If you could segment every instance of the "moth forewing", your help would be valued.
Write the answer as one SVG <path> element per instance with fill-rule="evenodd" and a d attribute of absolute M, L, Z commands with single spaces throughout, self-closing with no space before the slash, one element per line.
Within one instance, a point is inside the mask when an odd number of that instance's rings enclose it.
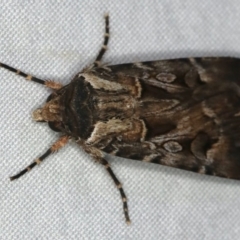
<path fill-rule="evenodd" d="M 40 157 L 22 171 L 12 177 L 11 180 L 18 178 L 41 162 L 52 153 L 66 145 L 69 139 L 74 140 L 99 163 L 103 165 L 113 180 L 121 195 L 126 222 L 130 223 L 128 212 L 127 199 L 121 184 L 113 172 L 105 158 L 106 153 L 131 159 L 160 164 L 206 174 L 235 179 L 240 179 L 240 91 L 240 59 L 224 57 L 216 58 L 189 58 L 125 64 L 110 66 L 102 65 L 101 60 L 106 50 L 109 37 L 109 17 L 105 15 L 105 32 L 104 43 L 93 65 L 84 69 L 66 86 L 50 81 L 45 81 L 24 73 L 5 64 L 1 64 L 2 67 L 14 72 L 25 78 L 47 86 L 53 90 L 44 106 L 34 111 L 33 116 L 34 120 L 47 123 L 52 130 L 61 132 L 61 137 Z"/>

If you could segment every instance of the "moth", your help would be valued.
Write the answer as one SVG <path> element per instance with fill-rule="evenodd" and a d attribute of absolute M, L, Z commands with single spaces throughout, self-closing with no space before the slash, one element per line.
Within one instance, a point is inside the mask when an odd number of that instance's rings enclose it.
<path fill-rule="evenodd" d="M 109 37 L 109 16 L 105 15 L 105 32 L 103 45 L 94 63 L 77 74 L 70 83 L 65 86 L 53 81 L 43 80 L 1 63 L 1 67 L 16 73 L 28 80 L 44 85 L 53 90 L 44 105 L 33 112 L 33 119 L 38 122 L 45 122 L 53 130 L 61 133 L 59 139 L 41 156 L 23 170 L 9 179 L 13 180 L 19 178 L 40 163 L 52 153 L 65 146 L 70 139 L 80 146 L 97 162 L 104 166 L 120 192 L 126 222 L 130 223 L 128 211 L 127 199 L 121 184 L 115 175 L 106 159 L 106 153 L 130 159 L 165 165 L 199 173 L 234 179 L 240 179 L 240 59 L 225 57 L 191 58 L 132 63 L 109 66 L 101 63 L 102 58 L 107 48 Z"/>

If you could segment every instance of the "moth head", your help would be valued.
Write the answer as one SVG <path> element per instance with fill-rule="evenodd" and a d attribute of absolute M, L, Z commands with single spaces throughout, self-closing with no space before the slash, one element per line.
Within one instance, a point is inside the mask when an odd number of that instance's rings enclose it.
<path fill-rule="evenodd" d="M 62 119 L 61 114 L 61 109 L 59 99 L 61 97 L 57 96 L 56 97 L 50 98 L 48 98 L 46 104 L 45 102 L 44 106 L 33 111 L 32 116 L 33 120 L 39 122 L 46 122 L 48 123 L 50 128 L 55 131 L 60 131 Z"/>
<path fill-rule="evenodd" d="M 39 121 L 43 122 L 42 121 L 46 122 L 53 121 L 59 121 L 61 120 L 60 113 L 60 107 L 59 102 L 55 99 L 53 99 L 46 103 L 45 104 L 42 108 L 39 108 L 34 111 L 32 115 L 34 121 Z"/>
<path fill-rule="evenodd" d="M 32 117 L 34 121 L 41 122 L 45 122 L 44 117 L 42 115 L 42 108 L 39 108 L 33 111 L 35 112 L 32 113 Z"/>

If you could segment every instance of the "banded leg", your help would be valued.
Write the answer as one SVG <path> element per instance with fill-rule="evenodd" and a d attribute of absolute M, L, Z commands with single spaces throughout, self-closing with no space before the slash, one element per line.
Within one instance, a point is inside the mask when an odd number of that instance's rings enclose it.
<path fill-rule="evenodd" d="M 101 50 L 100 50 L 98 55 L 94 63 L 95 68 L 96 67 L 99 67 L 101 64 L 101 60 L 103 56 L 107 49 L 107 46 L 110 34 L 109 36 L 109 16 L 107 13 L 105 16 L 105 29 L 104 40 Z"/>
<path fill-rule="evenodd" d="M 23 170 L 21 171 L 17 174 L 11 177 L 10 178 L 11 181 L 16 179 L 22 176 L 26 173 L 33 169 L 36 165 L 38 165 L 52 153 L 60 149 L 66 145 L 69 139 L 69 137 L 68 136 L 64 136 L 60 138 L 59 139 L 59 140 L 52 145 L 41 157 L 37 159 L 28 166 Z"/>
<path fill-rule="evenodd" d="M 99 162 L 103 165 L 104 165 L 104 166 L 113 180 L 116 186 L 119 190 L 122 200 L 123 204 L 123 209 L 127 225 L 128 223 L 128 226 L 131 222 L 129 217 L 128 210 L 127 199 L 124 191 L 122 187 L 122 185 L 117 178 L 111 168 L 109 164 L 105 159 L 101 159 Z"/>
<path fill-rule="evenodd" d="M 26 80 L 35 82 L 46 86 L 52 89 L 56 89 L 56 90 L 61 88 L 62 86 L 61 84 L 53 81 L 47 80 L 43 80 L 33 76 L 25 73 L 17 69 L 3 63 L 0 63 L 0 67 L 4 68 L 21 76 L 25 78 Z"/>

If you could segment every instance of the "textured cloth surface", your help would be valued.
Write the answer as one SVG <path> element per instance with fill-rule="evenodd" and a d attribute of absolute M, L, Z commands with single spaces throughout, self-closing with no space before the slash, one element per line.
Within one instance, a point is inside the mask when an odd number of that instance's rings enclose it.
<path fill-rule="evenodd" d="M 0 69 L 1 82 L 0 89 L 0 182 L 0 239 L 169 239 L 173 240 L 188 239 L 239 239 L 240 231 L 240 182 L 196 174 L 157 165 L 117 158 L 111 158 L 110 162 L 114 171 L 122 183 L 128 198 L 132 226 L 125 225 L 121 199 L 115 186 L 103 167 L 97 164 L 75 144 L 71 143 L 59 152 L 51 156 L 41 165 L 17 181 L 10 182 L 8 177 L 16 173 L 42 154 L 58 138 L 58 134 L 50 130 L 46 124 L 32 122 L 31 112 L 45 102 L 50 91 L 40 85 L 28 82 L 4 69 Z M 42 78 L 55 80 L 66 84 L 85 66 L 93 61 L 102 44 L 104 29 L 103 13 L 110 13 L 110 28 L 111 34 L 109 48 L 103 61 L 113 64 L 194 56 L 231 56 L 240 57 L 240 0 L 212 0 L 208 1 L 176 0 L 153 1 L 149 0 L 96 1 L 92 0 L 22 1 L 5 1 L 0 2 L 0 46 L 1 56 L 0 61 Z"/>

